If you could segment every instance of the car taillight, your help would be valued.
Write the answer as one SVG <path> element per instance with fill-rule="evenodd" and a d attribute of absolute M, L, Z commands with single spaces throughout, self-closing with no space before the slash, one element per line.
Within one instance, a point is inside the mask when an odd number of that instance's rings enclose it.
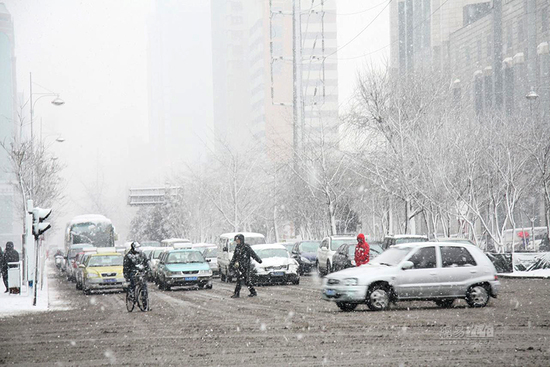
<path fill-rule="evenodd" d="M 496 274 L 494 277 L 495 282 L 497 279 L 498 281 L 498 277 Z"/>

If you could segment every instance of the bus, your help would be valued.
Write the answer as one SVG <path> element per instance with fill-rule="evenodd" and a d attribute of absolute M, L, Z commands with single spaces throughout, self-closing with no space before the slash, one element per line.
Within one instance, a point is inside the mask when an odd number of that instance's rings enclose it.
<path fill-rule="evenodd" d="M 115 247 L 115 240 L 117 240 L 117 236 L 114 225 L 113 227 L 111 220 L 102 215 L 92 214 L 75 216 L 69 223 L 68 221 L 65 232 L 65 251 L 67 253 L 71 246 L 77 244 L 90 244 L 96 247 Z"/>

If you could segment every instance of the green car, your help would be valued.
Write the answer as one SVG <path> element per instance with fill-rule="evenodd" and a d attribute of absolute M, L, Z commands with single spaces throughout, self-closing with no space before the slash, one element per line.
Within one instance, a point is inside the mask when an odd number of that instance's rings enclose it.
<path fill-rule="evenodd" d="M 209 261 L 204 258 L 201 252 L 197 249 L 185 248 L 187 249 L 176 249 L 164 252 L 161 256 L 157 269 L 158 281 L 159 287 L 164 290 L 169 290 L 173 287 L 180 286 L 187 286 L 212 289 L 212 272 L 208 263 Z"/>

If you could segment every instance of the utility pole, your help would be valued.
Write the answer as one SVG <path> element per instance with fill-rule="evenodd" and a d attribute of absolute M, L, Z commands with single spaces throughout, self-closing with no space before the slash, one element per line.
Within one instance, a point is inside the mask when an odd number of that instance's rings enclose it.
<path fill-rule="evenodd" d="M 292 13 L 293 21 L 293 147 L 295 162 L 297 162 L 302 152 L 303 144 L 304 116 L 304 108 L 302 94 L 303 94 L 302 83 L 302 41 L 301 18 L 301 0 L 293 0 L 293 9 Z"/>

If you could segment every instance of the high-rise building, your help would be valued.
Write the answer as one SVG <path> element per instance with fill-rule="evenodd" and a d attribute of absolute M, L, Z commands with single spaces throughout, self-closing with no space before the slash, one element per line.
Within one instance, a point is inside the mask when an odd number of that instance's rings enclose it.
<path fill-rule="evenodd" d="M 210 19 L 209 4 L 205 2 L 177 1 L 167 1 L 155 0 L 149 22 L 148 62 L 149 114 L 150 159 L 153 176 L 157 177 L 155 184 L 164 184 L 166 178 L 171 173 L 180 171 L 185 167 L 185 163 L 203 158 L 207 150 L 207 135 L 212 123 L 211 70 L 211 48 L 209 43 L 204 42 L 204 37 L 195 37 L 196 34 L 204 35 L 210 32 Z"/>
<path fill-rule="evenodd" d="M 15 135 L 16 131 L 16 111 L 15 107 L 16 95 L 15 70 L 14 37 L 14 31 L 12 18 L 4 3 L 0 3 L 0 141 L 4 142 L 8 147 Z M 17 233 L 16 218 L 15 185 L 13 184 L 14 178 L 10 171 L 10 162 L 8 153 L 2 148 L 0 148 L 0 243 L 5 244 L 6 241 L 11 241 L 18 245 L 20 237 Z"/>
<path fill-rule="evenodd" d="M 257 144 L 274 160 L 289 159 L 296 144 L 303 146 L 319 139 L 323 134 L 325 139 L 338 140 L 338 95 L 336 5 L 334 0 L 298 0 L 299 10 L 294 10 L 295 0 L 257 0 L 253 1 L 233 0 L 212 1 L 213 70 L 214 74 L 214 117 L 216 133 L 222 140 L 231 142 L 245 139 Z M 293 120 L 293 83 L 301 76 L 302 119 Z M 296 64 L 301 69 L 297 74 L 293 66 L 294 45 L 293 22 L 293 14 L 299 14 L 301 30 L 298 36 L 299 60 Z M 300 141 L 295 140 L 298 130 Z"/>

